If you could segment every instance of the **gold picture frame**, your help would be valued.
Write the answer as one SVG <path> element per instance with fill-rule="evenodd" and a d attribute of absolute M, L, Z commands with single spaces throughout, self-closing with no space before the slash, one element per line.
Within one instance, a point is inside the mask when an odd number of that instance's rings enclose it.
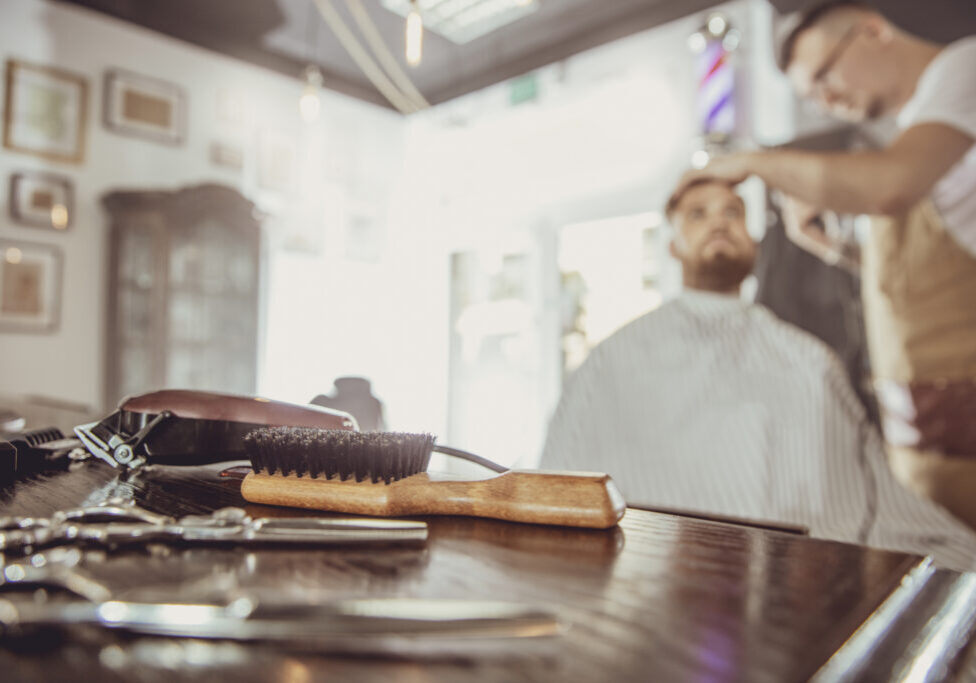
<path fill-rule="evenodd" d="M 71 227 L 74 211 L 74 193 L 73 184 L 68 177 L 51 173 L 31 171 L 23 171 L 11 174 L 8 200 L 9 212 L 12 220 L 22 225 L 64 231 Z"/>
<path fill-rule="evenodd" d="M 50 333 L 58 328 L 60 317 L 63 257 L 59 247 L 46 244 L 8 240 L 0 240 L 0 332 Z"/>
<path fill-rule="evenodd" d="M 106 71 L 104 81 L 104 107 L 103 116 L 105 127 L 116 133 L 176 146 L 182 144 L 186 136 L 187 118 L 186 96 L 182 88 L 170 82 L 121 69 L 114 68 Z"/>
<path fill-rule="evenodd" d="M 3 132 L 3 146 L 12 151 L 38 156 L 47 160 L 79 164 L 85 159 L 88 101 L 88 80 L 83 76 L 57 68 L 11 59 L 7 59 L 5 65 Z"/>

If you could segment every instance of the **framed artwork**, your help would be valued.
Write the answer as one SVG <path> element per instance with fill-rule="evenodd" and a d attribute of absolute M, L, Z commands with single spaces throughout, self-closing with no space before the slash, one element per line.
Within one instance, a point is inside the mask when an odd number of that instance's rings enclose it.
<path fill-rule="evenodd" d="M 376 263 L 380 260 L 383 250 L 383 227 L 375 213 L 370 211 L 352 211 L 348 217 L 346 227 L 345 252 L 348 259 L 365 262 Z"/>
<path fill-rule="evenodd" d="M 385 246 L 385 226 L 383 221 L 382 200 L 378 199 L 371 201 L 365 197 L 348 200 L 343 221 L 345 233 L 343 242 L 345 254 L 348 259 L 365 262 L 376 263 L 381 260 Z"/>
<path fill-rule="evenodd" d="M 293 191 L 295 181 L 297 155 L 294 141 L 287 135 L 272 131 L 263 131 L 259 137 L 257 167 L 257 180 L 259 188 L 284 194 Z"/>
<path fill-rule="evenodd" d="M 27 225 L 58 230 L 65 230 L 70 227 L 74 211 L 73 188 L 71 181 L 67 177 L 46 173 L 25 172 L 12 174 L 10 181 L 9 205 L 11 218 L 15 221 Z"/>
<path fill-rule="evenodd" d="M 3 144 L 5 148 L 55 161 L 81 163 L 84 159 L 88 88 L 88 82 L 84 77 L 64 70 L 7 59 L 5 73 L 5 103 L 3 123 Z"/>
<path fill-rule="evenodd" d="M 232 170 L 239 171 L 243 169 L 244 165 L 244 149 L 242 145 L 227 141 L 213 141 L 210 146 L 210 160 L 214 165 Z"/>
<path fill-rule="evenodd" d="M 114 69 L 106 72 L 105 79 L 103 116 L 106 127 L 118 133 L 175 145 L 180 144 L 185 137 L 186 119 L 185 95 L 180 87 L 168 82 L 122 70 Z"/>
<path fill-rule="evenodd" d="M 41 333 L 54 331 L 59 325 L 62 270 L 62 251 L 54 246 L 36 243 L 0 240 L 0 332 L 14 332 Z"/>
<path fill-rule="evenodd" d="M 243 92 L 222 88 L 216 91 L 216 120 L 222 126 L 239 127 L 245 125 L 247 118 L 247 100 Z"/>

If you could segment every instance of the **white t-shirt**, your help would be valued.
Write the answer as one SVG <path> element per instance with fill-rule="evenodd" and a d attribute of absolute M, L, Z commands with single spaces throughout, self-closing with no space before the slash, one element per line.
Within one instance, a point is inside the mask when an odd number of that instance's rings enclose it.
<path fill-rule="evenodd" d="M 962 131 L 976 141 L 976 36 L 971 36 L 948 45 L 939 53 L 922 74 L 912 98 L 906 103 L 898 115 L 897 122 L 901 130 L 923 123 L 941 123 Z M 948 229 L 961 245 L 976 256 L 976 145 L 973 145 L 963 159 L 935 184 L 931 196 Z"/>

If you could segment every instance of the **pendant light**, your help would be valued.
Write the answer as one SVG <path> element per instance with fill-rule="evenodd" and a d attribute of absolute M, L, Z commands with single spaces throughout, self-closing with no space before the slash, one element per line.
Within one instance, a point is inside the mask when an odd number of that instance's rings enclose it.
<path fill-rule="evenodd" d="M 321 108 L 320 92 L 324 81 L 323 75 L 316 62 L 318 54 L 319 30 L 320 20 L 313 4 L 310 9 L 307 25 L 308 34 L 307 39 L 309 56 L 308 63 L 304 70 L 302 91 L 299 97 L 298 108 L 302 120 L 307 123 L 312 123 L 318 120 Z"/>
<path fill-rule="evenodd" d="M 422 57 L 423 31 L 423 22 L 420 14 L 417 0 L 410 0 L 410 10 L 406 18 L 405 39 L 405 57 L 408 64 L 412 67 L 416 67 L 421 63 Z"/>
<path fill-rule="evenodd" d="M 313 65 L 309 65 L 305 68 L 304 77 L 304 84 L 302 92 L 299 98 L 299 112 L 304 122 L 311 123 L 318 119 L 321 107 L 320 92 L 323 81 L 323 77 L 321 72 L 317 66 Z"/>

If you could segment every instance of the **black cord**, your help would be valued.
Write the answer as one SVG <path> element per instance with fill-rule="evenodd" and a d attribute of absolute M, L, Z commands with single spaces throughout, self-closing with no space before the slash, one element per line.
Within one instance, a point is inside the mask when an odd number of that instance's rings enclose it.
<path fill-rule="evenodd" d="M 472 462 L 499 473 L 509 472 L 509 468 L 505 467 L 485 458 L 466 451 L 445 446 L 435 444 L 432 450 L 438 452 Z"/>

